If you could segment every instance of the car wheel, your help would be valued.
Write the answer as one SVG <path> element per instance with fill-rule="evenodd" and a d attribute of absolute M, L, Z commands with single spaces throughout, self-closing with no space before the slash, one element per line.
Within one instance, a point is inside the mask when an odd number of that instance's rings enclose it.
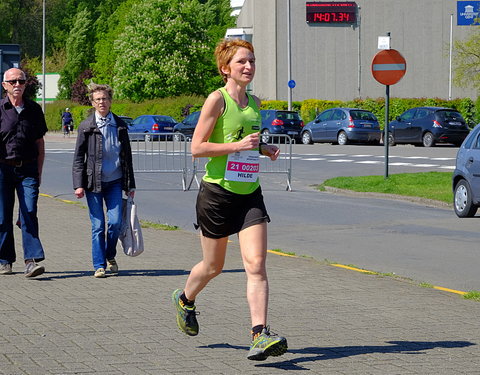
<path fill-rule="evenodd" d="M 270 139 L 270 133 L 268 129 L 265 129 L 262 131 L 261 142 L 266 143 L 268 143 Z"/>
<path fill-rule="evenodd" d="M 348 139 L 347 135 L 344 131 L 340 131 L 337 137 L 337 143 L 340 145 L 347 145 L 348 143 Z"/>
<path fill-rule="evenodd" d="M 388 135 L 388 142 L 389 146 L 395 146 L 396 144 L 395 138 L 394 138 L 393 134 L 389 132 Z"/>
<path fill-rule="evenodd" d="M 144 141 L 146 142 L 150 142 L 151 138 L 150 134 L 146 133 L 144 137 Z"/>
<path fill-rule="evenodd" d="M 309 132 L 308 131 L 304 131 L 306 132 L 303 132 L 301 137 L 302 143 L 307 145 L 308 144 L 312 144 L 312 138 Z"/>
<path fill-rule="evenodd" d="M 433 147 L 435 144 L 434 138 L 432 133 L 428 132 L 426 132 L 423 136 L 422 140 L 424 148 L 425 147 Z"/>
<path fill-rule="evenodd" d="M 173 136 L 174 141 L 181 142 L 182 140 L 182 135 L 181 137 L 180 132 L 175 132 Z"/>
<path fill-rule="evenodd" d="M 478 207 L 473 204 L 472 199 L 472 195 L 470 187 L 466 180 L 462 179 L 456 184 L 454 194 L 454 211 L 458 217 L 472 217 L 476 214 Z"/>

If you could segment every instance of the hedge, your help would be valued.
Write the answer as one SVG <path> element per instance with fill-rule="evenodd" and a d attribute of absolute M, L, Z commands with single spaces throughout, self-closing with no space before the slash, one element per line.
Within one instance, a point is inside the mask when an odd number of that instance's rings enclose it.
<path fill-rule="evenodd" d="M 129 116 L 133 118 L 145 114 L 154 114 L 169 115 L 179 122 L 189 113 L 201 109 L 205 98 L 198 96 L 183 96 L 161 99 L 151 100 L 140 103 L 135 103 L 127 101 L 113 100 L 112 111 L 119 115 Z M 412 107 L 425 106 L 431 106 L 446 107 L 458 110 L 463 116 L 470 128 L 480 121 L 480 97 L 475 102 L 468 98 L 449 100 L 434 98 L 390 98 L 389 117 L 390 121 Z M 328 108 L 343 107 L 361 108 L 370 111 L 375 114 L 383 129 L 385 120 L 385 98 L 379 98 L 375 99 L 367 98 L 348 101 L 338 101 L 311 99 L 292 102 L 292 109 L 298 111 L 305 123 L 312 121 L 318 113 Z M 92 107 L 88 106 L 82 106 L 66 101 L 57 101 L 47 104 L 45 114 L 48 128 L 52 131 L 61 131 L 61 114 L 68 106 L 71 110 L 76 126 L 91 113 Z M 288 106 L 288 101 L 263 101 L 260 109 L 273 109 L 286 110 Z"/>
<path fill-rule="evenodd" d="M 182 96 L 179 97 L 151 100 L 140 103 L 135 103 L 123 100 L 113 100 L 112 106 L 112 110 L 115 114 L 127 116 L 134 118 L 146 114 L 158 114 L 172 116 L 176 121 L 181 121 L 185 117 L 184 113 L 186 108 L 190 108 L 190 112 L 200 109 L 203 104 L 205 98 L 198 96 Z M 46 105 L 45 117 L 49 131 L 61 131 L 61 115 L 67 106 L 71 110 L 74 121 L 75 129 L 81 121 L 88 117 L 92 110 L 92 106 L 82 106 L 69 101 L 56 101 Z"/>

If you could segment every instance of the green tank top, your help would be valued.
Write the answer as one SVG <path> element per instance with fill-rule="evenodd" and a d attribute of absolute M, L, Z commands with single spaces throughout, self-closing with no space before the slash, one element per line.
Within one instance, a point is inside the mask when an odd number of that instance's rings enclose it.
<path fill-rule="evenodd" d="M 248 105 L 244 108 L 239 107 L 237 103 L 231 98 L 225 88 L 220 88 L 219 90 L 223 96 L 225 104 L 224 112 L 217 120 L 213 131 L 208 142 L 217 143 L 227 143 L 239 141 L 249 134 L 260 131 L 261 118 L 258 106 L 252 96 L 248 94 Z M 259 185 L 258 179 L 254 182 L 230 181 L 225 179 L 225 172 L 227 163 L 228 155 L 223 155 L 216 157 L 210 157 L 206 165 L 206 173 L 203 178 L 204 181 L 218 184 L 229 191 L 238 194 L 249 194 L 255 191 Z"/>

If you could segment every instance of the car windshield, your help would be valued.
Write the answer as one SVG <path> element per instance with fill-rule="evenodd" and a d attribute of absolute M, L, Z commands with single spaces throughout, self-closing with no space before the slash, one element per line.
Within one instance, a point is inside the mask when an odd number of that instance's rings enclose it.
<path fill-rule="evenodd" d="M 441 110 L 443 111 L 439 111 L 436 113 L 438 117 L 441 121 L 461 121 L 463 122 L 464 120 L 462 116 L 459 112 L 450 110 Z"/>
<path fill-rule="evenodd" d="M 185 123 L 193 123 L 197 121 L 199 121 L 198 120 L 200 113 L 199 111 L 197 112 L 192 113 L 186 117 L 183 121 Z"/>
<path fill-rule="evenodd" d="M 282 120 L 300 120 L 299 116 L 297 112 L 277 112 L 277 119 Z"/>
<path fill-rule="evenodd" d="M 133 119 L 128 117 L 120 117 L 127 125 L 131 125 L 133 121 Z"/>
<path fill-rule="evenodd" d="M 171 123 L 176 124 L 176 122 L 171 117 L 167 116 L 155 116 L 155 120 L 156 122 Z"/>
<path fill-rule="evenodd" d="M 376 117 L 371 112 L 365 111 L 354 110 L 349 112 L 353 120 L 362 120 L 373 121 L 377 121 Z"/>

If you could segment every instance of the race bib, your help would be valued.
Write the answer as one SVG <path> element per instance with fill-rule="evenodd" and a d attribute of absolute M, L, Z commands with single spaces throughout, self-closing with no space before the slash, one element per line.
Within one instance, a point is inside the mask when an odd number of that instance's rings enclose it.
<path fill-rule="evenodd" d="M 256 182 L 258 178 L 259 168 L 259 151 L 242 151 L 227 155 L 228 156 L 225 173 L 225 180 L 231 181 L 252 182 Z"/>

